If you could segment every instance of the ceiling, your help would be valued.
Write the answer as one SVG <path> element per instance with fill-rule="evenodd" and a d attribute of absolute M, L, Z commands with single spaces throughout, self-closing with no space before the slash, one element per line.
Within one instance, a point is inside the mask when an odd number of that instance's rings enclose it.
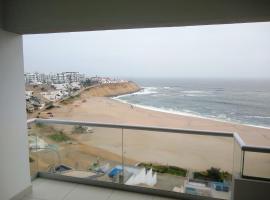
<path fill-rule="evenodd" d="M 22 0 L 3 0 L 3 8 L 2 12 L 3 22 L 3 28 L 8 31 L 23 34 L 47 33 L 60 32 L 86 31 L 116 29 L 138 28 L 159 27 L 204 25 L 217 24 L 238 23 L 255 22 L 270 21 L 270 1 L 265 1 L 255 0 L 251 1 L 207 0 L 113 0 Z"/>

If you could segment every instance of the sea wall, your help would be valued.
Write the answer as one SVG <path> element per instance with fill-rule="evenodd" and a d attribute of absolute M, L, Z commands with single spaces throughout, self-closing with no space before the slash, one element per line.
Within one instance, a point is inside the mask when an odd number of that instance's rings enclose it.
<path fill-rule="evenodd" d="M 98 97 L 110 97 L 127 94 L 137 92 L 141 90 L 141 88 L 135 83 L 130 81 L 128 82 L 118 83 L 114 83 L 98 85 L 91 87 L 85 90 L 85 91 L 87 94 L 88 95 Z"/>

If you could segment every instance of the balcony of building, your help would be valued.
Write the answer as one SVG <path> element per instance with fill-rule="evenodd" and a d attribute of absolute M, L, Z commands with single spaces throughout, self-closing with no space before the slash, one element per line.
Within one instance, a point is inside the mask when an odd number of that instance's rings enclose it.
<path fill-rule="evenodd" d="M 84 185 L 75 183 L 59 181 L 50 179 L 38 178 L 32 182 L 32 192 L 20 198 L 22 200 L 74 200 L 72 199 L 81 200 L 123 200 L 127 199 L 134 200 L 170 200 L 170 198 L 165 198 L 154 195 L 139 194 L 139 193 L 125 191 L 106 188 L 97 187 L 89 185 Z"/>
<path fill-rule="evenodd" d="M 237 133 L 216 132 L 208 131 L 176 129 L 161 127 L 137 126 L 118 124 L 112 124 L 66 120 L 46 119 L 33 119 L 28 121 L 29 157 L 32 180 L 43 178 L 74 183 L 108 188 L 113 191 L 122 190 L 146 194 L 151 196 L 144 196 L 150 199 L 154 196 L 183 199 L 236 199 L 243 183 L 248 185 L 245 187 L 264 189 L 269 187 L 270 169 L 269 162 L 270 148 L 268 147 L 246 145 Z M 164 145 L 157 142 L 158 138 L 162 138 Z M 147 149 L 139 142 L 143 139 Z M 265 194 L 261 193 L 263 198 Z"/>
<path fill-rule="evenodd" d="M 110 138 L 102 142 L 99 147 L 112 152 L 106 161 L 102 155 L 89 157 L 89 163 L 82 160 L 76 154 L 79 150 L 76 145 L 68 140 L 61 148 L 54 144 L 41 145 L 43 137 L 47 137 L 47 131 L 31 133 L 34 128 L 27 131 L 27 118 L 25 108 L 24 66 L 22 42 L 22 34 L 30 34 L 118 29 L 181 26 L 186 26 L 256 22 L 270 21 L 270 5 L 268 1 L 215 1 L 209 0 L 201 2 L 176 0 L 172 1 L 155 0 L 143 1 L 114 1 L 108 2 L 92 0 L 88 1 L 80 0 L 76 1 L 0 0 L 0 137 L 0 199 L 50 199 L 79 198 L 91 199 L 87 195 L 92 195 L 93 199 L 102 193 L 101 198 L 115 198 L 138 199 L 146 194 L 158 199 L 156 196 L 172 197 L 182 199 L 211 199 L 216 198 L 240 200 L 269 199 L 269 151 L 269 147 L 263 147 L 247 146 L 235 133 L 211 133 L 203 131 L 181 130 L 156 127 L 137 127 L 125 125 L 100 124 L 87 122 L 39 121 L 32 121 L 43 124 L 59 126 L 73 126 L 77 125 L 95 127 L 97 131 L 103 128 L 112 129 Z M 131 138 L 141 135 L 157 137 L 166 132 L 171 137 L 187 137 L 192 136 L 205 142 L 207 137 L 215 137 L 217 142 L 212 151 L 205 152 L 206 157 L 197 163 L 206 167 L 219 167 L 218 163 L 225 160 L 227 164 L 225 171 L 227 182 L 223 184 L 203 182 L 193 183 L 189 176 L 202 169 L 197 169 L 196 159 L 190 159 L 191 163 L 181 163 L 181 156 L 185 156 L 185 152 L 181 151 L 181 146 L 174 146 L 180 155 L 175 154 L 175 163 L 167 163 L 164 159 L 161 169 L 172 166 L 169 173 L 160 175 L 152 164 L 166 158 L 161 154 L 163 149 L 159 149 L 149 140 L 148 150 L 138 154 Z M 213 152 L 223 152 L 224 148 L 217 143 L 223 137 L 231 146 L 228 150 L 228 157 L 217 160 L 212 159 Z M 149 167 L 140 156 L 141 153 L 153 160 L 150 169 L 144 170 Z M 119 145 L 108 146 L 111 139 L 118 140 Z M 95 170 L 102 167 L 109 169 L 106 173 Z M 135 194 L 117 191 L 124 190 L 145 194 Z M 219 195 L 225 193 L 225 197 L 215 197 L 216 191 Z M 103 133 L 96 136 L 107 137 Z M 44 179 L 57 179 L 59 182 Z M 200 150 L 196 145 L 190 147 Z M 35 138 L 40 144 L 34 144 Z M 31 182 L 30 172 L 34 181 Z M 174 140 L 179 143 L 184 140 Z M 65 131 L 73 130 L 68 127 Z M 175 164 L 181 168 L 174 168 Z M 146 173 L 135 174 L 141 171 Z M 65 145 L 69 147 L 75 148 L 64 148 Z M 28 141 L 32 141 L 30 147 Z M 199 191 L 200 194 L 193 194 Z"/>

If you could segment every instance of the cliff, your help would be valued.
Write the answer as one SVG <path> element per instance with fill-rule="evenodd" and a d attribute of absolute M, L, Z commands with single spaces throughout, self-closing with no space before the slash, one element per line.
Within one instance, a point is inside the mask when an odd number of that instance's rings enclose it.
<path fill-rule="evenodd" d="M 85 91 L 83 91 L 87 93 L 87 95 L 99 97 L 109 97 L 122 95 L 136 92 L 140 90 L 141 89 L 136 83 L 132 82 L 124 82 L 122 83 L 114 83 L 99 85 L 95 86 L 85 89 Z"/>

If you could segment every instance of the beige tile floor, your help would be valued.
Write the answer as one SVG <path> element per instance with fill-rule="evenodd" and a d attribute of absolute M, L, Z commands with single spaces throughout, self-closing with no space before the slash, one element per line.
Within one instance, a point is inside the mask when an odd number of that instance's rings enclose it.
<path fill-rule="evenodd" d="M 91 186 L 71 183 L 52 180 L 38 178 L 32 182 L 33 187 L 32 189 L 32 193 L 22 198 L 22 200 L 172 200 L 172 199 L 153 196 L 129 192 L 122 191 Z"/>

